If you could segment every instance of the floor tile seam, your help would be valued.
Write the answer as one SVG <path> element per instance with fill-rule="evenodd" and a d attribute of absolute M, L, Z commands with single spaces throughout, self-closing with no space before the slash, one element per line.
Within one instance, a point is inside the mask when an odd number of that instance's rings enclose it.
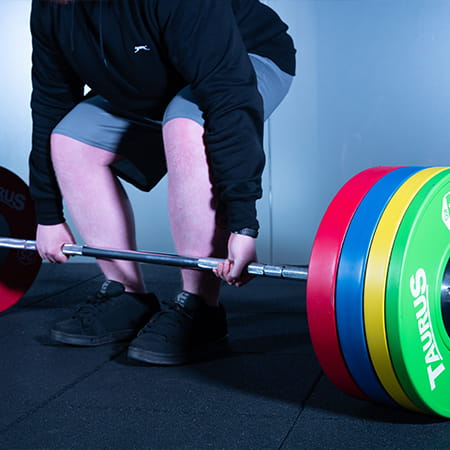
<path fill-rule="evenodd" d="M 18 308 L 22 308 L 24 309 L 30 307 L 34 307 L 44 301 L 63 295 L 63 294 L 84 284 L 102 276 L 101 274 L 97 274 L 87 279 L 85 279 L 74 284 L 69 287 L 65 288 L 60 291 L 49 296 L 48 295 L 44 295 L 36 301 L 23 306 L 18 305 L 17 304 Z"/>
<path fill-rule="evenodd" d="M 293 320 L 297 320 L 306 321 L 306 314 L 301 312 L 283 311 L 282 312 L 266 311 L 262 312 L 258 311 L 254 311 L 242 310 L 240 311 L 232 311 L 234 312 L 227 311 L 228 322 L 232 323 L 236 321 L 241 321 L 246 318 L 259 318 L 260 320 L 272 318 L 272 320 L 281 320 L 284 318 L 289 317 Z"/>
<path fill-rule="evenodd" d="M 290 311 L 292 310 L 284 311 L 273 311 L 275 310 L 266 311 L 254 310 L 245 309 L 241 310 L 227 310 L 228 315 L 230 316 L 234 315 L 238 316 L 247 315 L 251 316 L 256 315 L 295 315 L 306 316 L 306 312 L 304 311 Z M 241 305 L 244 307 L 245 305 L 246 304 Z M 226 309 L 226 304 L 225 307 Z"/>
<path fill-rule="evenodd" d="M 314 349 L 309 341 L 303 342 L 290 342 L 285 346 L 288 348 L 282 349 L 278 348 L 270 349 L 269 344 L 265 345 L 260 344 L 256 345 L 252 344 L 246 345 L 241 342 L 245 342 L 245 338 L 241 338 L 228 335 L 229 349 L 229 353 L 234 354 L 234 353 L 250 355 L 253 354 L 262 354 L 287 355 L 289 354 L 298 355 L 300 350 L 302 354 L 309 355 L 315 355 Z M 262 340 L 270 336 L 261 336 Z M 252 351 L 251 347 L 258 347 Z M 246 347 L 249 347 L 247 351 Z"/>
<path fill-rule="evenodd" d="M 287 442 L 294 429 L 297 424 L 301 419 L 302 415 L 304 414 L 305 408 L 315 389 L 317 387 L 324 375 L 321 370 L 305 396 L 302 406 L 293 422 L 285 436 L 282 440 L 277 450 L 281 450 L 286 447 Z"/>
<path fill-rule="evenodd" d="M 91 405 L 87 406 L 82 404 L 76 405 L 71 404 L 71 409 L 82 411 L 82 410 L 93 411 L 125 411 L 130 410 L 134 413 L 138 413 L 141 412 L 147 415 L 156 414 L 168 414 L 173 415 L 173 408 L 163 409 L 165 408 L 154 408 L 130 406 L 126 407 L 118 407 L 117 405 L 111 406 L 105 406 Z M 266 413 L 262 414 L 239 412 L 231 409 L 229 413 L 222 411 L 216 413 L 222 417 L 227 417 L 234 418 L 238 417 L 256 419 L 265 419 L 272 420 L 281 416 L 295 415 L 296 419 L 298 416 L 298 412 L 296 413 L 287 411 L 286 414 L 275 413 L 271 414 Z M 211 411 L 207 408 L 203 411 L 197 410 L 194 412 L 190 409 L 177 409 L 177 415 L 183 415 L 188 417 L 197 416 L 204 416 L 211 417 Z M 292 406 L 292 409 L 299 409 L 298 406 Z"/>
<path fill-rule="evenodd" d="M 89 371 L 78 376 L 73 381 L 59 389 L 58 391 L 49 396 L 44 400 L 18 417 L 8 424 L 0 428 L 0 436 L 8 431 L 15 426 L 19 424 L 40 411 L 45 408 L 78 384 L 84 381 L 102 369 L 106 365 L 121 355 L 126 350 L 122 350 L 101 363 Z"/>
<path fill-rule="evenodd" d="M 314 355 L 313 349 L 305 353 L 300 349 L 297 351 L 293 350 L 285 351 L 263 351 L 265 350 L 257 351 L 242 351 L 234 350 L 229 353 L 229 356 L 250 356 L 254 355 L 257 356 L 261 355 L 280 356 L 305 356 Z M 307 344 L 302 344 L 309 348 L 310 346 Z"/>

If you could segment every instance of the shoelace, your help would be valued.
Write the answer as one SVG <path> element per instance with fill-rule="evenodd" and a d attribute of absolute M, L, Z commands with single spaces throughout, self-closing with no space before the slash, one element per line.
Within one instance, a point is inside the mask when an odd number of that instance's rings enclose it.
<path fill-rule="evenodd" d="M 98 312 L 102 310 L 102 306 L 112 297 L 103 295 L 98 293 L 94 296 L 88 297 L 88 301 L 77 308 L 75 312 L 74 317 L 78 317 L 83 321 L 90 320 Z"/>
<path fill-rule="evenodd" d="M 175 330 L 188 321 L 193 319 L 186 310 L 174 302 L 162 301 L 162 302 L 168 309 L 159 312 L 153 316 L 149 323 L 141 330 L 139 334 L 144 334 L 150 332 L 153 334 L 159 335 L 167 338 L 171 333 L 167 330 Z"/>

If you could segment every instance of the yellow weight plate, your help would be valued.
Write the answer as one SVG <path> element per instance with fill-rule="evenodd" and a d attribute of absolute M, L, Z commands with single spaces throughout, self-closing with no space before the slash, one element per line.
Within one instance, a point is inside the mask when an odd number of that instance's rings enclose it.
<path fill-rule="evenodd" d="M 392 247 L 399 227 L 403 217 L 409 205 L 415 196 L 425 183 L 438 173 L 448 169 L 448 168 L 433 167 L 424 169 L 411 176 L 395 193 L 388 204 L 380 219 L 371 244 L 366 270 L 364 289 L 364 321 L 368 350 L 375 370 L 384 388 L 396 402 L 408 409 L 423 412 L 407 395 L 400 384 L 392 364 L 389 352 L 386 329 L 385 312 L 385 294 L 387 274 Z"/>

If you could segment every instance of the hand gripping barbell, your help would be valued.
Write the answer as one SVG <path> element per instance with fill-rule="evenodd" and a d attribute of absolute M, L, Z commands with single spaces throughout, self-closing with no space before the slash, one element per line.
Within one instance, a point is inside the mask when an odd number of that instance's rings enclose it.
<path fill-rule="evenodd" d="M 336 386 L 350 395 L 388 405 L 402 406 L 411 410 L 450 417 L 450 208 L 450 167 L 375 167 L 357 174 L 342 187 L 327 208 L 316 234 L 308 267 L 252 263 L 246 268 L 250 274 L 285 279 L 306 280 L 307 314 L 312 343 L 323 371 Z M 33 210 L 27 186 L 11 172 L 0 168 L 0 237 L 0 265 L 3 271 L 0 280 L 0 310 L 8 308 L 23 295 L 36 276 L 40 262 L 35 252 Z M 63 246 L 64 254 L 120 259 L 206 270 L 214 269 L 220 260 L 213 258 L 198 258 L 150 252 L 113 250 L 69 244 Z"/>

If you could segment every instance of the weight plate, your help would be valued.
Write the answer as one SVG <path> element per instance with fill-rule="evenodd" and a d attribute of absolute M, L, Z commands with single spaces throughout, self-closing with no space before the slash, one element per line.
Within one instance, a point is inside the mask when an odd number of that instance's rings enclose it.
<path fill-rule="evenodd" d="M 381 384 L 373 368 L 367 348 L 363 314 L 363 301 L 364 279 L 367 258 L 372 238 L 379 220 L 388 202 L 397 189 L 414 173 L 421 169 L 417 167 L 402 167 L 386 175 L 373 186 L 361 202 L 354 214 L 345 237 L 340 257 L 336 280 L 336 317 L 338 336 L 344 358 L 351 374 L 356 383 L 365 394 L 374 401 L 387 404 L 394 404 L 393 400 L 387 393 Z"/>
<path fill-rule="evenodd" d="M 342 245 L 349 224 L 356 209 L 370 188 L 385 175 L 397 168 L 393 167 L 376 167 L 364 171 L 351 178 L 338 192 L 328 207 L 320 223 L 313 245 L 308 269 L 307 288 L 307 312 L 308 322 L 312 344 L 319 362 L 325 374 L 339 389 L 351 395 L 361 398 L 368 398 L 355 383 L 349 372 L 342 355 L 337 333 L 335 315 L 335 289 L 337 268 Z"/>
<path fill-rule="evenodd" d="M 408 179 L 397 191 L 387 205 L 383 214 L 379 221 L 373 238 L 367 263 L 364 285 L 364 320 L 367 345 L 373 366 L 383 386 L 392 398 L 401 405 L 412 410 L 420 410 L 406 394 L 399 381 L 392 365 L 387 342 L 385 314 L 385 297 L 386 279 L 393 243 L 403 217 L 408 207 L 416 194 L 431 177 L 444 170 L 443 168 L 428 168 L 418 172 Z"/>
<path fill-rule="evenodd" d="M 27 185 L 16 175 L 7 169 L 0 167 L 0 230 L 3 237 L 10 237 L 24 239 L 35 239 L 36 226 L 33 202 Z M 34 280 L 40 268 L 41 260 L 36 252 L 3 249 L 0 259 L 0 311 L 4 311 L 18 301 L 26 292 Z"/>
<path fill-rule="evenodd" d="M 10 232 L 9 225 L 2 215 L 0 215 L 0 236 L 10 236 Z M 4 248 L 0 248 L 0 265 L 5 263 L 7 257 L 9 253 L 8 249 Z"/>
<path fill-rule="evenodd" d="M 420 407 L 429 411 L 450 418 L 450 340 L 443 316 L 441 304 L 441 291 L 443 280 L 448 280 L 450 249 L 449 203 L 450 197 L 450 169 L 436 175 L 420 190 L 411 203 L 403 218 L 393 245 L 388 271 L 386 293 L 386 319 L 388 346 L 394 368 L 403 388 L 410 398 Z"/>

